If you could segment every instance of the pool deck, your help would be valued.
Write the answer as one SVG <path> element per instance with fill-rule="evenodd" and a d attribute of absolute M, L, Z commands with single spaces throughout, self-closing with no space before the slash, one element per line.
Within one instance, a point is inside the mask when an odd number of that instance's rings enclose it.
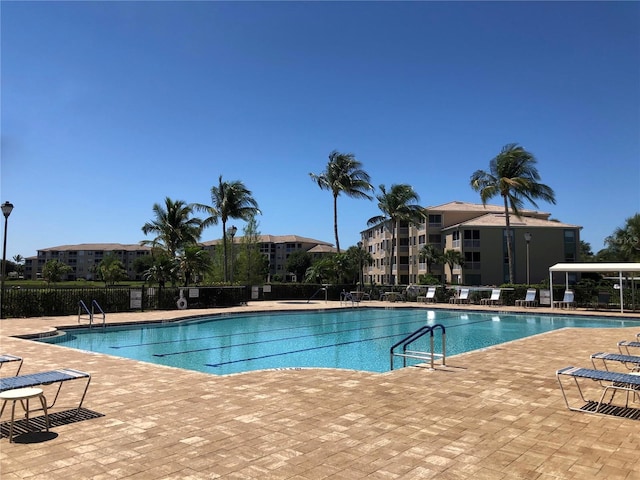
<path fill-rule="evenodd" d="M 9 406 L 3 414 L 0 444 L 0 476 L 3 480 L 26 479 L 287 479 L 304 480 L 335 479 L 539 479 L 588 479 L 625 480 L 640 479 L 640 420 L 569 411 L 566 407 L 554 372 L 568 365 L 591 367 L 590 354 L 603 351 L 616 352 L 618 340 L 634 340 L 638 327 L 610 329 L 564 329 L 448 358 L 447 367 L 399 369 L 385 374 L 330 369 L 293 369 L 264 371 L 222 376 L 188 371 L 21 339 L 14 336 L 53 331 L 55 326 L 78 324 L 76 316 L 0 320 L 0 352 L 24 357 L 21 375 L 56 368 L 73 368 L 91 373 L 92 379 L 80 418 L 68 419 L 61 414 L 75 408 L 82 390 L 81 380 L 64 383 L 58 404 L 53 409 L 51 433 L 35 432 L 18 435 L 14 444 L 7 441 Z M 337 308 L 348 308 L 337 303 L 320 301 L 311 303 L 261 302 L 227 309 L 107 314 L 107 324 L 172 319 L 189 316 L 237 312 Z M 610 316 L 640 319 L 640 314 L 535 308 L 462 306 L 455 309 Z M 391 303 L 372 301 L 369 305 L 393 308 L 415 307 L 416 303 Z M 451 307 L 443 304 L 421 305 L 424 309 Z M 14 366 L 7 363 L 0 372 L 5 377 Z"/>

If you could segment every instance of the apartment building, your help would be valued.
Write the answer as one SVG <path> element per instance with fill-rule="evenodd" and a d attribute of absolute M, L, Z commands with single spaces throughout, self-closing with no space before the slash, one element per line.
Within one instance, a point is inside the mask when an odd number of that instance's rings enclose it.
<path fill-rule="evenodd" d="M 392 284 L 404 284 L 419 283 L 420 276 L 430 274 L 441 282 L 472 285 L 498 285 L 509 281 L 509 276 L 504 207 L 453 201 L 442 205 L 425 208 L 425 219 L 418 225 L 400 223 L 395 234 L 395 247 L 391 258 L 392 227 L 389 222 L 371 227 L 361 232 L 363 247 L 372 255 L 373 264 L 364 268 L 365 283 Z M 526 209 L 521 211 L 521 217 L 510 215 L 515 283 L 537 283 L 548 278 L 548 268 L 557 262 L 579 262 L 580 231 L 582 227 L 551 220 L 549 213 Z M 432 245 L 439 251 L 454 250 L 460 252 L 464 260 L 462 265 L 455 265 L 452 272 L 448 265 L 440 263 L 431 264 L 429 269 L 425 259 L 421 258 L 420 251 L 428 245 Z"/>
<path fill-rule="evenodd" d="M 74 280 L 82 278 L 88 280 L 97 280 L 97 268 L 104 258 L 110 255 L 115 255 L 122 263 L 130 279 L 140 279 L 133 269 L 136 258 L 150 254 L 151 248 L 137 244 L 99 243 L 92 244 L 65 245 L 37 250 L 37 257 L 29 257 L 25 259 L 24 278 L 37 279 L 41 278 L 43 267 L 49 260 L 58 260 L 73 269 L 63 280 Z"/>
<path fill-rule="evenodd" d="M 268 258 L 269 262 L 269 273 L 270 277 L 277 275 L 287 280 L 286 262 L 290 254 L 297 251 L 305 251 L 310 253 L 315 260 L 325 255 L 338 253 L 332 244 L 318 240 L 294 235 L 260 235 L 258 241 L 260 252 Z M 202 243 L 204 248 L 213 252 L 217 245 L 222 245 L 222 239 Z M 233 241 L 239 245 L 242 243 L 242 237 L 235 237 Z"/>

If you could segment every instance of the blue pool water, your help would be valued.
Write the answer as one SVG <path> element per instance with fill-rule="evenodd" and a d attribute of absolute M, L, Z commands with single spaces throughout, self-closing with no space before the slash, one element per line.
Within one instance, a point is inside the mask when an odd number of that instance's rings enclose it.
<path fill-rule="evenodd" d="M 358 308 L 346 310 L 218 316 L 163 324 L 69 329 L 65 335 L 38 340 L 74 348 L 214 374 L 226 374 L 264 369 L 306 367 L 322 367 L 384 372 L 390 369 L 389 347 L 424 325 L 442 324 L 446 330 L 446 356 L 474 350 L 565 327 L 605 327 L 640 326 L 640 321 L 566 316 L 541 316 L 521 314 L 467 313 L 443 310 Z M 410 348 L 423 351 L 429 350 L 429 335 Z M 440 334 L 434 336 L 435 351 L 441 353 Z M 402 359 L 396 359 L 395 368 L 402 367 Z"/>

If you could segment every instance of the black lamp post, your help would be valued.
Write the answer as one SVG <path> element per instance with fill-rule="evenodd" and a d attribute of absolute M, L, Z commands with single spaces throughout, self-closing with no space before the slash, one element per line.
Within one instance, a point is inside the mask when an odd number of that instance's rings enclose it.
<path fill-rule="evenodd" d="M 363 287 L 363 252 L 362 248 L 364 243 L 360 240 L 357 244 L 359 251 L 359 280 L 358 291 L 360 291 L 361 286 Z"/>
<path fill-rule="evenodd" d="M 1 273 L 0 284 L 0 318 L 3 318 L 2 311 L 3 304 L 4 298 L 4 285 L 6 273 L 6 256 L 7 234 L 8 219 L 14 207 L 14 205 L 7 201 L 1 205 L 1 209 L 5 219 L 4 229 L 3 252 Z"/>
<path fill-rule="evenodd" d="M 231 239 L 231 268 L 230 279 L 231 283 L 233 283 L 234 262 L 234 237 L 237 232 L 237 228 L 236 226 L 232 226 L 228 229 L 227 233 L 230 235 Z"/>
<path fill-rule="evenodd" d="M 532 238 L 532 236 L 530 232 L 525 232 L 524 236 L 526 243 L 526 263 L 527 285 L 530 285 L 530 242 Z"/>

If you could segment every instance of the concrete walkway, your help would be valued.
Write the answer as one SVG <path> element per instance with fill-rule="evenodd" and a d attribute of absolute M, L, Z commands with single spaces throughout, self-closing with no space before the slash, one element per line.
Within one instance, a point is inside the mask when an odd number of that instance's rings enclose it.
<path fill-rule="evenodd" d="M 383 374 L 327 369 L 275 370 L 220 376 L 182 370 L 21 339 L 13 336 L 52 331 L 56 326 L 77 324 L 75 316 L 0 320 L 0 352 L 24 356 L 23 374 L 64 367 L 88 371 L 93 377 L 80 419 L 64 417 L 78 402 L 82 382 L 67 382 L 53 412 L 51 433 L 33 432 L 21 435 L 11 445 L 6 437 L 8 412 L 3 414 L 0 444 L 0 475 L 2 480 L 29 479 L 352 479 L 586 479 L 627 480 L 640 479 L 640 420 L 568 411 L 555 378 L 555 370 L 570 365 L 590 367 L 589 354 L 601 351 L 615 352 L 618 340 L 634 338 L 639 327 L 612 329 L 565 329 L 449 358 L 447 367 L 402 369 Z M 108 323 L 157 320 L 222 312 L 218 310 L 107 314 Z M 297 303 L 261 302 L 223 311 L 238 311 L 343 308 L 338 302 Z M 417 304 L 371 302 L 371 306 L 406 307 Z M 578 311 L 560 313 L 602 316 L 601 312 Z M 538 313 L 551 310 L 540 308 L 527 311 Z M 502 311 L 517 309 L 497 306 Z"/>

